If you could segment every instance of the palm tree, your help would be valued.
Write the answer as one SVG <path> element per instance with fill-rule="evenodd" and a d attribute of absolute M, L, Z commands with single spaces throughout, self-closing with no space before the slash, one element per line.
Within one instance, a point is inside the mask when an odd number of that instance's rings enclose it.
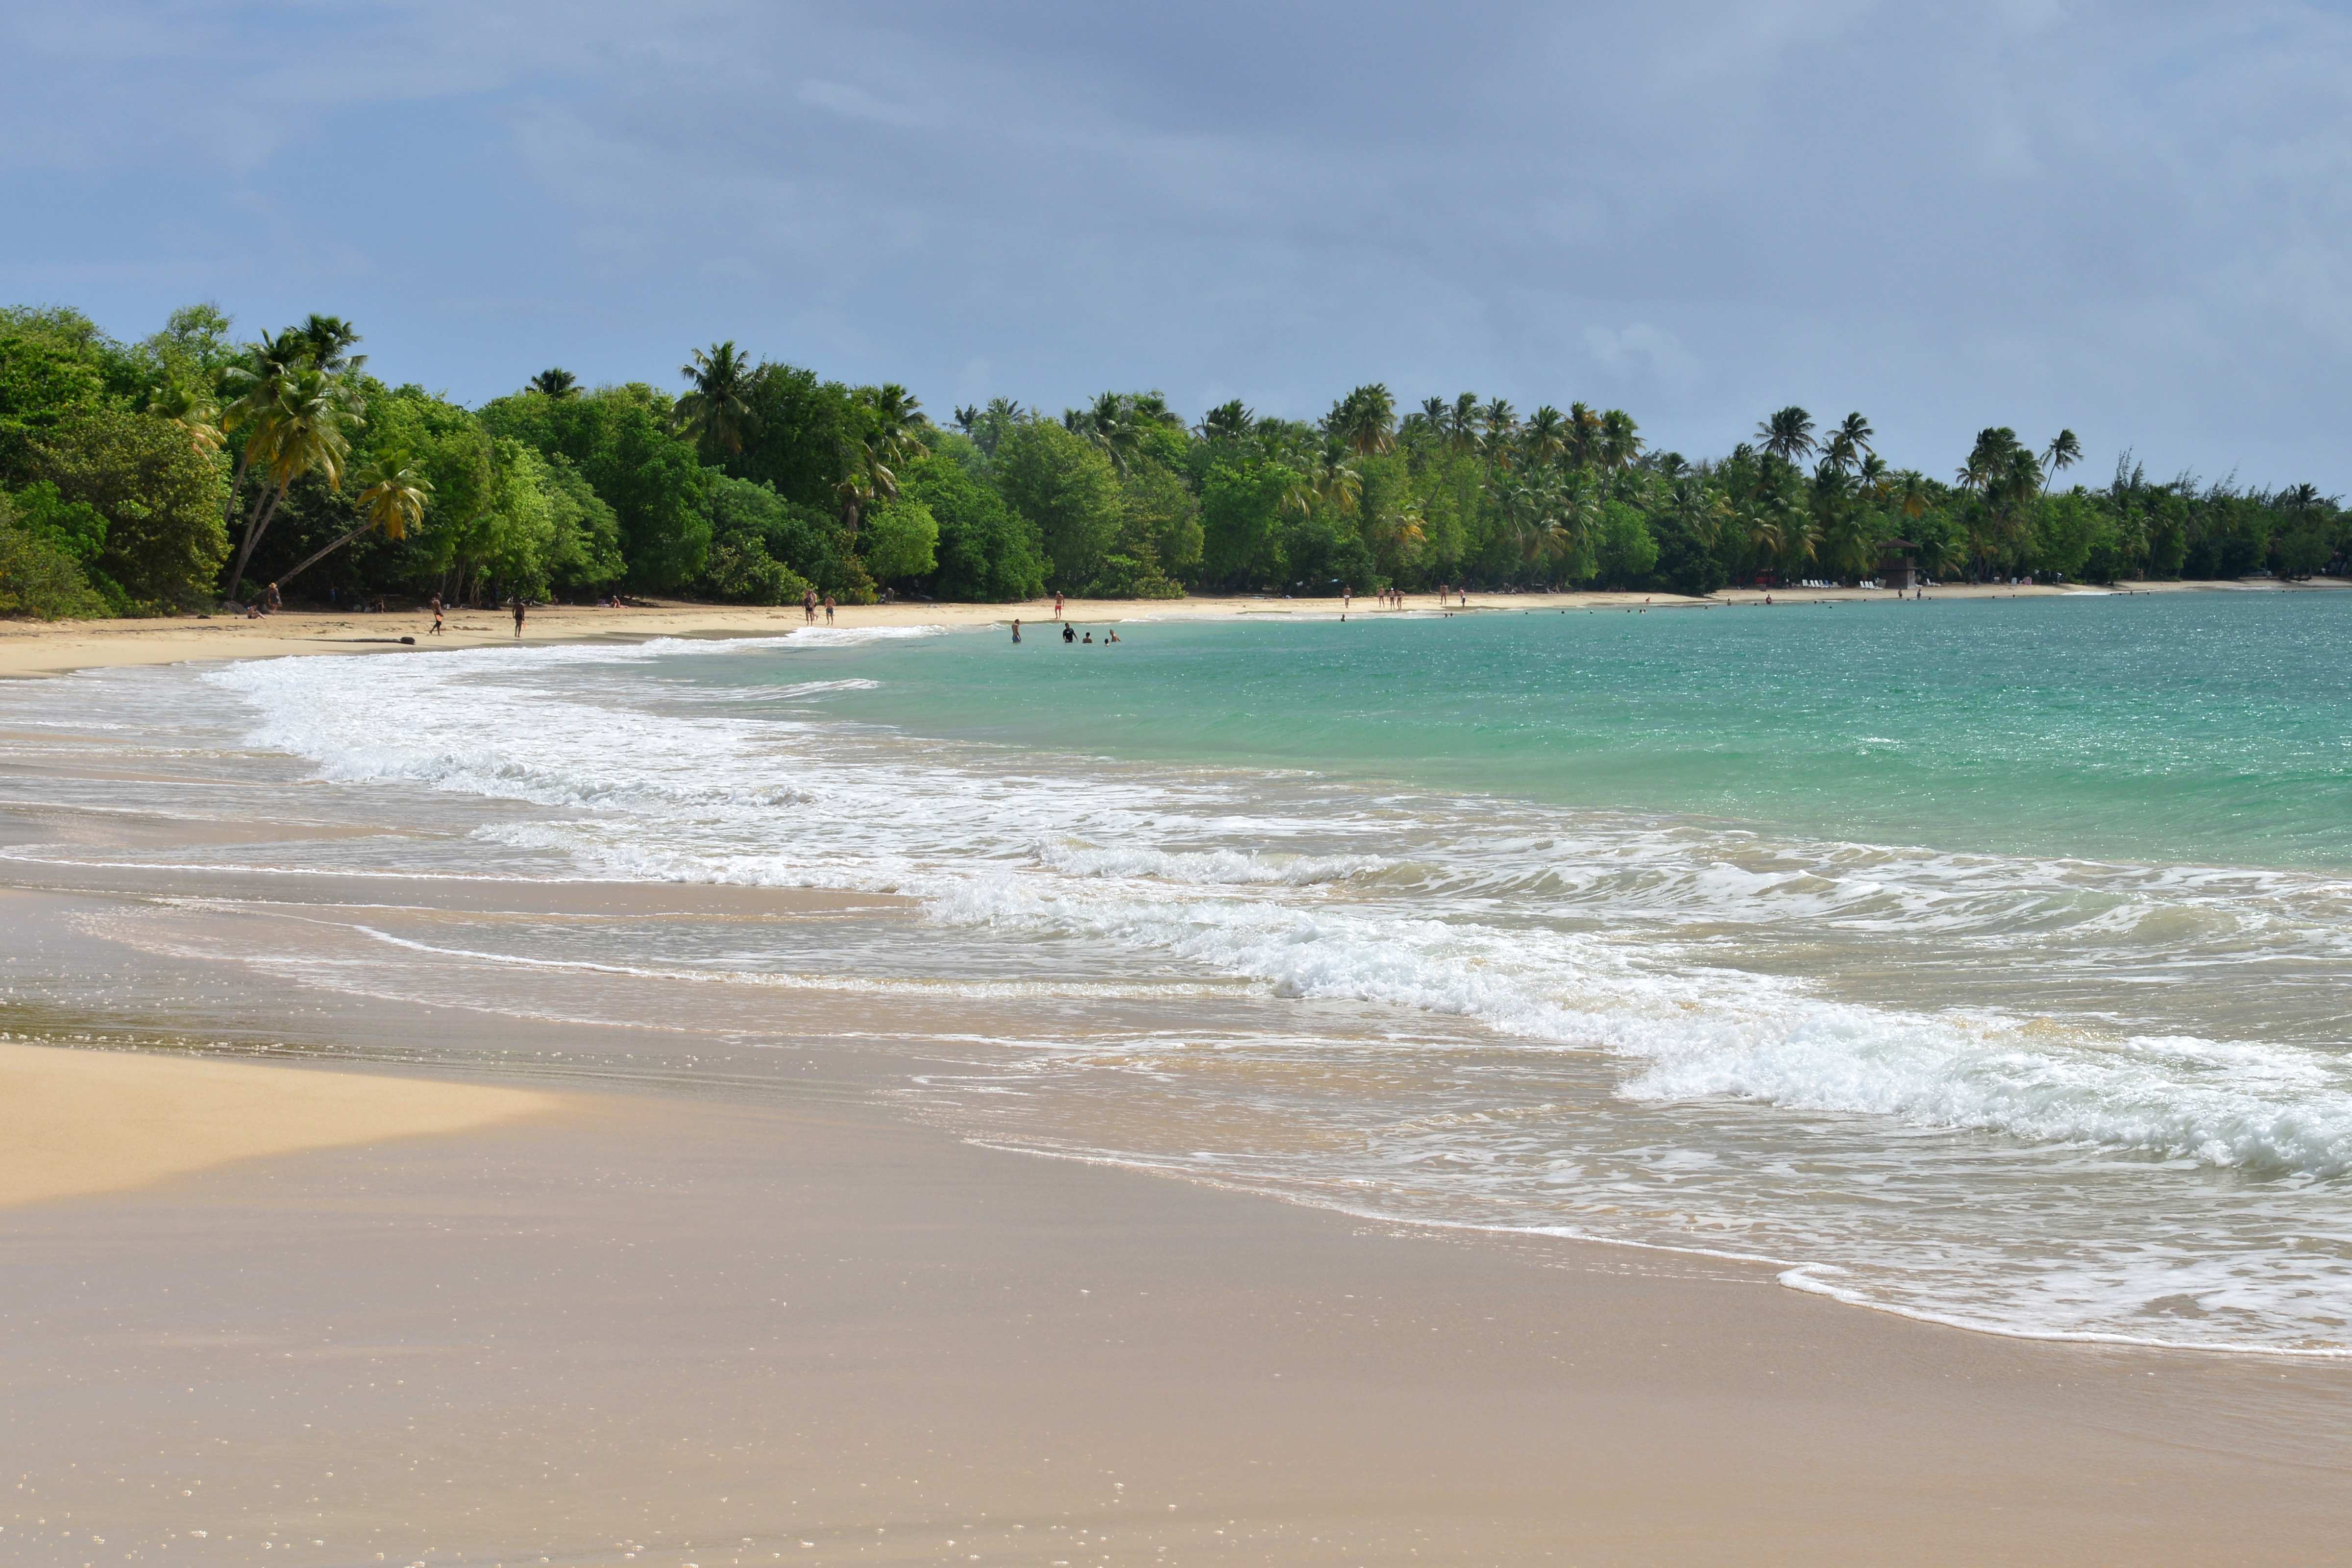
<path fill-rule="evenodd" d="M 528 389 L 544 395 L 552 400 L 562 400 L 573 397 L 577 391 L 576 378 L 568 371 L 559 368 L 550 368 L 535 374 L 528 384 Z"/>
<path fill-rule="evenodd" d="M 1361 475 L 1352 464 L 1346 460 L 1347 449 L 1344 446 L 1329 445 L 1320 454 L 1309 481 L 1317 497 L 1341 515 L 1351 515 L 1356 511 L 1361 494 Z"/>
<path fill-rule="evenodd" d="M 1979 433 L 1968 459 L 1956 473 L 1956 479 L 1962 489 L 1973 492 L 1989 492 L 1997 479 L 2009 468 L 2011 453 L 2017 448 L 2015 432 L 2008 427 L 1985 427 Z"/>
<path fill-rule="evenodd" d="M 1431 396 L 1423 399 L 1418 411 L 1424 425 L 1431 434 L 1443 438 L 1451 436 L 1452 405 L 1441 396 Z"/>
<path fill-rule="evenodd" d="M 179 425 L 186 434 L 192 447 L 199 456 L 208 456 L 219 450 L 226 437 L 221 428 L 221 413 L 214 399 L 200 387 L 173 379 L 155 387 L 151 393 L 149 412 Z"/>
<path fill-rule="evenodd" d="M 1197 432 L 1204 440 L 1238 440 L 1248 435 L 1256 416 L 1240 399 L 1236 398 L 1210 409 L 1203 416 Z"/>
<path fill-rule="evenodd" d="M 270 483 L 247 522 L 230 580 L 232 593 L 242 584 L 244 569 L 294 481 L 314 473 L 322 476 L 331 489 L 340 490 L 343 462 L 349 448 L 349 427 L 362 422 L 340 379 L 307 364 L 282 383 L 276 400 L 249 421 L 253 429 L 246 452 Z"/>
<path fill-rule="evenodd" d="M 1850 453 L 1857 453 L 1864 457 L 1874 456 L 1873 441 L 1875 432 L 1864 416 L 1857 411 L 1849 413 L 1832 434 L 1832 439 L 1840 441 Z"/>
<path fill-rule="evenodd" d="M 1064 424 L 1106 454 L 1118 472 L 1125 475 L 1141 447 L 1142 433 L 1134 416 L 1129 400 L 1118 394 L 1107 391 L 1098 395 L 1088 408 L 1066 412 Z"/>
<path fill-rule="evenodd" d="M 919 400 L 899 384 L 890 383 L 872 390 L 864 397 L 882 456 L 888 461 L 903 461 L 922 447 L 921 430 L 929 423 L 921 411 Z"/>
<path fill-rule="evenodd" d="M 331 375 L 356 372 L 366 363 L 365 356 L 351 356 L 347 351 L 361 340 L 358 331 L 343 319 L 312 312 L 296 331 L 308 347 L 308 360 L 322 372 Z"/>
<path fill-rule="evenodd" d="M 679 369 L 691 389 L 676 405 L 676 421 L 680 433 L 692 437 L 699 447 L 733 456 L 741 453 L 746 437 L 757 429 L 757 416 L 751 403 L 762 372 L 730 341 L 692 352 L 690 362 Z"/>
<path fill-rule="evenodd" d="M 2079 439 L 2070 428 L 2063 428 L 2043 451 L 2043 462 L 2049 478 L 2053 478 L 2060 472 L 2076 464 L 2081 459 L 2082 450 Z"/>
<path fill-rule="evenodd" d="M 1700 546 L 1712 552 L 1717 540 L 1722 521 L 1730 513 L 1729 501 L 1694 475 L 1675 479 L 1668 493 L 1668 512 Z"/>
<path fill-rule="evenodd" d="M 1595 462 L 1597 442 L 1601 426 L 1601 416 L 1581 401 L 1571 402 L 1569 413 L 1570 428 L 1568 438 L 1573 460 L 1580 467 Z"/>
<path fill-rule="evenodd" d="M 1129 395 L 1129 405 L 1132 416 L 1143 424 L 1162 426 L 1180 431 L 1186 427 L 1181 416 L 1170 408 L 1163 394 L 1155 389 L 1147 392 Z"/>
<path fill-rule="evenodd" d="M 433 486 L 404 452 L 391 452 L 376 456 L 353 475 L 362 485 L 355 499 L 362 520 L 359 524 L 309 556 L 278 578 L 279 584 L 287 583 L 320 559 L 370 530 L 380 529 L 389 540 L 403 540 L 410 529 L 419 526 Z"/>
<path fill-rule="evenodd" d="M 228 400 L 220 417 L 225 435 L 260 423 L 268 417 L 287 381 L 306 363 L 310 346 L 297 329 L 289 329 L 244 347 L 237 361 L 226 367 L 220 377 L 221 393 Z M 238 453 L 225 508 L 224 523 L 233 522 L 247 474 L 258 455 L 255 441 L 249 438 Z"/>
<path fill-rule="evenodd" d="M 1932 500 L 1925 476 L 1916 470 L 1905 470 L 1900 477 L 1902 484 L 1895 490 L 1896 509 L 1906 521 L 1915 521 L 1929 509 Z"/>
<path fill-rule="evenodd" d="M 1789 405 L 1774 413 L 1758 426 L 1757 435 L 1765 453 L 1791 464 L 1816 450 L 1812 417 L 1801 406 Z"/>
<path fill-rule="evenodd" d="M 1638 426 L 1630 415 L 1621 409 L 1610 409 L 1599 416 L 1591 443 L 1592 458 L 1605 471 L 1621 472 L 1630 468 L 1639 457 L 1643 444 L 1638 434 Z"/>
<path fill-rule="evenodd" d="M 1530 460 L 1538 465 L 1549 463 L 1566 453 L 1569 447 L 1567 421 L 1560 410 L 1545 404 L 1534 411 L 1521 430 L 1521 447 Z"/>
<path fill-rule="evenodd" d="M 1481 406 L 1475 394 L 1465 392 L 1457 396 L 1448 414 L 1444 427 L 1451 445 L 1456 452 L 1469 452 L 1476 448 Z"/>
<path fill-rule="evenodd" d="M 1359 386 L 1336 405 L 1325 422 L 1327 431 L 1359 457 L 1388 452 L 1393 447 L 1394 402 L 1384 383 Z"/>

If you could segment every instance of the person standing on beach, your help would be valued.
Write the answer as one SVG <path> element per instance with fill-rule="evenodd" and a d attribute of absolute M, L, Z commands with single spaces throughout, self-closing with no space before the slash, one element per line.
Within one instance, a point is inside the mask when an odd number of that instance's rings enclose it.
<path fill-rule="evenodd" d="M 823 605 L 825 624 L 829 626 L 835 622 L 835 601 L 832 595 L 828 595 L 824 597 Z"/>
<path fill-rule="evenodd" d="M 511 600 L 511 605 L 515 627 L 515 637 L 519 640 L 522 637 L 526 611 L 525 605 L 519 594 Z"/>
<path fill-rule="evenodd" d="M 1054 618 L 1058 621 L 1064 619 L 1064 597 L 1060 592 L 1056 591 L 1054 600 Z"/>

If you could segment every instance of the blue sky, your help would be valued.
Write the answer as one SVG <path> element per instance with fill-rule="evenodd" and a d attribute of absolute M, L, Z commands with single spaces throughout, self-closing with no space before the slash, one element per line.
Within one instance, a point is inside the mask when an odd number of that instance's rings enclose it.
<path fill-rule="evenodd" d="M 555 363 L 590 380 L 676 380 L 688 349 L 720 338 L 851 381 L 902 380 L 935 412 L 998 394 L 1056 410 L 1105 388 L 1160 387 L 1187 415 L 1234 395 L 1264 411 L 1313 417 L 1352 384 L 1382 379 L 1408 405 L 1433 393 L 1626 406 L 1654 444 L 1719 453 L 1782 402 L 1869 415 L 1892 461 L 1948 473 L 1984 424 L 2011 424 L 2037 446 L 2063 424 L 2082 434 L 2095 482 L 2129 445 L 2153 470 L 2352 489 L 2344 431 L 2352 351 L 2352 21 L 2340 5 L 2010 3 L 1298 5 L 621 4 L 234 4 L 24 5 L 0 14 L 0 300 L 79 305 L 120 336 L 144 334 L 176 303 L 211 298 L 255 330 L 326 309 L 358 322 L 377 371 L 479 402 Z"/>

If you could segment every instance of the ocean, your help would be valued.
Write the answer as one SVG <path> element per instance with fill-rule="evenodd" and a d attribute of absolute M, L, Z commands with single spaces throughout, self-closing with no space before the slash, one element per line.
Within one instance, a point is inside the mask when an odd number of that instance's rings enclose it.
<path fill-rule="evenodd" d="M 987 631 L 802 631 L 780 639 L 550 647 L 90 673 L 0 691 L 0 724 L 58 763 L 7 782 L 7 803 L 151 824 L 134 858 L 68 832 L 0 847 L 22 868 L 140 864 L 189 873 L 184 892 L 89 918 L 151 959 L 234 961 L 265 982 L 594 1023 L 626 1019 L 773 1052 L 807 1039 L 927 1042 L 889 1092 L 913 1113 L 992 1145 L 1144 1167 L 1393 1220 L 1587 1237 L 1645 1257 L 1764 1260 L 1789 1287 L 1987 1332 L 2308 1355 L 2352 1351 L 2352 595 L 2214 593 L 1764 608 L 1265 616 L 1229 622 L 1123 618 L 1117 646 Z M 501 891 L 581 879 L 848 893 L 786 918 L 557 920 L 499 907 Z M 238 925 L 268 899 L 198 887 L 222 873 L 369 880 L 382 897 Z M 289 831 L 225 855 L 203 824 L 263 804 Z M 471 910 L 418 914 L 404 887 L 478 883 Z"/>

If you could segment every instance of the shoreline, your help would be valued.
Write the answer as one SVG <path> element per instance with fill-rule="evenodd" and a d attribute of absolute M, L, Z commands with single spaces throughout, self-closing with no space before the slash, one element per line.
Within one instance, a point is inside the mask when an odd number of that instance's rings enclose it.
<path fill-rule="evenodd" d="M 46 676 L 79 669 L 304 655 L 412 652 L 515 645 L 517 638 L 504 612 L 450 611 L 444 637 L 432 637 L 428 613 L 290 610 L 257 620 L 198 616 L 104 621 L 0 621 L 0 678 Z M 636 641 L 664 637 L 778 637 L 805 626 L 798 606 L 726 605 L 659 601 L 651 609 L 554 605 L 530 609 L 523 644 Z M 1346 613 L 1354 616 L 1711 609 L 1762 605 L 1767 591 L 1727 588 L 1706 599 L 1635 593 L 1469 594 L 1467 605 L 1440 608 L 1432 594 L 1408 594 L 1402 612 L 1360 597 Z M 1324 617 L 1343 614 L 1339 599 L 1198 596 L 1174 600 L 1072 600 L 1066 617 L 1079 622 L 1225 619 L 1287 615 Z M 2340 579 L 2126 583 L 2112 586 L 1959 584 L 1926 589 L 1927 601 L 2214 592 L 2269 593 L 2331 592 L 2352 586 Z M 837 628 L 924 626 L 971 627 L 1051 620 L 1051 599 L 1013 605 L 902 603 L 841 607 Z M 1889 604 L 1898 596 L 1891 590 L 1790 588 L 1769 591 L 1773 605 Z"/>
<path fill-rule="evenodd" d="M 1570 1559 L 1591 1563 L 2210 1562 L 2243 1554 L 2242 1519 L 2263 1517 L 2265 1554 L 2317 1562 L 2335 1551 L 2352 1482 L 2339 1417 L 2352 1370 L 1969 1334 L 1776 1288 L 1764 1268 L 1677 1256 L 1628 1268 L 1620 1249 L 1541 1236 L 1464 1236 L 1060 1158 L 1023 1160 L 902 1117 L 845 1085 L 719 1100 L 646 1081 L 557 1088 L 586 1110 L 248 1159 L 131 1190 L 0 1205 L 13 1269 L 0 1282 L 0 1450 L 22 1483 L 0 1523 L 26 1562 L 81 1563 L 92 1546 L 200 1564 L 272 1561 L 534 1561 L 554 1564 L 1149 1561 L 1246 1556 L 1310 1563 Z M 320 1083 L 385 1093 L 419 1081 L 404 1074 L 20 1046 L 58 1068 L 204 1066 L 292 1095 Z M 546 1076 L 515 1065 L 562 1028 L 442 1013 L 433 1023 L 475 1052 L 457 1093 L 541 1095 Z"/>

